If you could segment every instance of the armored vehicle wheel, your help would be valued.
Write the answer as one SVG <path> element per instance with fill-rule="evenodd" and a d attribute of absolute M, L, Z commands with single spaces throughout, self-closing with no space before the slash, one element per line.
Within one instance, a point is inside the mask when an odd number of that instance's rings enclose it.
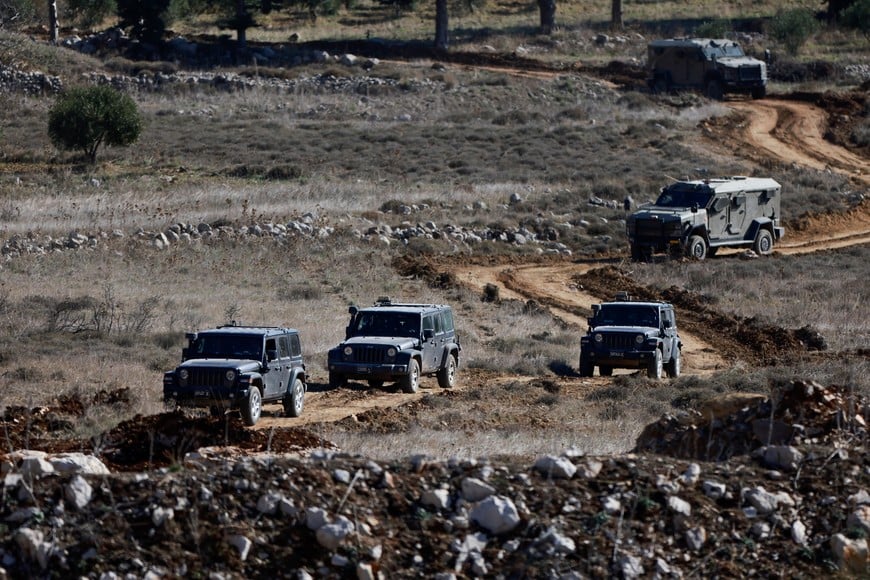
<path fill-rule="evenodd" d="M 670 84 L 666 76 L 658 76 L 655 80 L 652 87 L 653 93 L 658 94 L 664 95 L 670 93 Z"/>
<path fill-rule="evenodd" d="M 751 93 L 752 99 L 763 99 L 766 95 L 766 87 L 763 86 L 752 89 Z"/>
<path fill-rule="evenodd" d="M 613 372 L 613 368 L 609 366 L 600 366 L 599 368 L 599 372 L 601 376 L 612 376 Z"/>
<path fill-rule="evenodd" d="M 642 246 L 632 245 L 631 248 L 631 257 L 633 261 L 650 261 L 652 257 L 652 248 Z"/>
<path fill-rule="evenodd" d="M 773 238 L 769 231 L 765 229 L 760 229 L 756 237 L 753 246 L 755 253 L 759 255 L 770 255 L 773 250 Z"/>
<path fill-rule="evenodd" d="M 289 417 L 297 417 L 301 416 L 304 406 L 304 386 L 301 380 L 297 377 L 283 400 L 283 404 L 285 415 Z"/>
<path fill-rule="evenodd" d="M 333 389 L 342 387 L 347 384 L 347 378 L 343 375 L 338 374 L 330 372 L 329 375 L 329 386 Z"/>
<path fill-rule="evenodd" d="M 368 383 L 369 387 L 374 388 L 379 388 L 383 387 L 385 381 L 381 380 L 369 380 Z"/>
<path fill-rule="evenodd" d="M 703 237 L 698 235 L 694 235 L 689 238 L 686 248 L 686 255 L 691 258 L 702 260 L 706 258 L 707 252 L 707 246 Z"/>
<path fill-rule="evenodd" d="M 660 350 L 656 349 L 654 359 L 650 362 L 647 370 L 649 379 L 650 378 L 658 380 L 662 378 L 663 366 L 662 354 Z"/>
<path fill-rule="evenodd" d="M 443 368 L 438 371 L 437 376 L 438 383 L 441 388 L 451 388 L 455 385 L 456 371 L 456 360 L 453 355 L 448 355 Z"/>
<path fill-rule="evenodd" d="M 416 393 L 419 387 L 420 369 L 416 359 L 412 359 L 409 364 L 408 373 L 401 379 L 399 383 L 404 393 Z"/>
<path fill-rule="evenodd" d="M 706 96 L 712 99 L 720 101 L 724 100 L 724 89 L 722 84 L 720 80 L 713 79 L 708 82 L 706 86 Z"/>
<path fill-rule="evenodd" d="M 679 349 L 675 349 L 671 359 L 666 366 L 666 370 L 668 377 L 672 378 L 676 378 L 680 376 L 681 370 L 681 355 Z"/>
<path fill-rule="evenodd" d="M 241 413 L 244 424 L 250 426 L 255 425 L 259 420 L 262 410 L 262 402 L 260 390 L 256 387 L 251 386 L 248 397 L 242 404 Z"/>
<path fill-rule="evenodd" d="M 594 372 L 594 366 L 593 362 L 585 357 L 581 356 L 579 364 L 579 373 L 581 377 L 592 377 Z"/>

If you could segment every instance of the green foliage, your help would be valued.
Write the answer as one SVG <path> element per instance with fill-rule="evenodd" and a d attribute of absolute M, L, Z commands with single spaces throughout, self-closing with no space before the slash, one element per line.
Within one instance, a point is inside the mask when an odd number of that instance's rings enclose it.
<path fill-rule="evenodd" d="M 843 26 L 855 29 L 866 35 L 870 35 L 870 0 L 857 0 L 850 6 L 843 11 L 840 16 L 840 21 Z"/>
<path fill-rule="evenodd" d="M 0 2 L 0 28 L 26 25 L 33 22 L 37 14 L 36 8 L 33 0 L 5 0 Z"/>
<path fill-rule="evenodd" d="M 125 28 L 129 27 L 131 36 L 142 41 L 157 44 L 161 42 L 168 22 L 168 11 L 172 0 L 117 0 L 118 15 L 120 19 L 120 25 Z"/>
<path fill-rule="evenodd" d="M 809 38 L 813 34 L 819 29 L 819 24 L 811 10 L 802 8 L 800 9 L 780 10 L 774 17 L 770 25 L 769 33 L 776 40 L 783 45 L 789 54 L 796 55 Z"/>
<path fill-rule="evenodd" d="M 130 97 L 108 86 L 75 88 L 61 96 L 49 112 L 48 133 L 51 140 L 58 147 L 71 150 L 80 150 L 94 163 L 97 150 L 101 144 L 116 146 L 125 146 L 134 143 L 141 133 L 142 121 L 136 104 Z"/>
<path fill-rule="evenodd" d="M 697 27 L 695 31 L 695 36 L 709 38 L 725 38 L 733 28 L 731 21 L 727 19 L 719 19 L 711 21 L 707 21 Z"/>
<path fill-rule="evenodd" d="M 72 19 L 78 22 L 85 27 L 92 27 L 99 24 L 108 18 L 109 16 L 117 13 L 117 5 L 115 0 L 67 0 L 67 17 Z"/>

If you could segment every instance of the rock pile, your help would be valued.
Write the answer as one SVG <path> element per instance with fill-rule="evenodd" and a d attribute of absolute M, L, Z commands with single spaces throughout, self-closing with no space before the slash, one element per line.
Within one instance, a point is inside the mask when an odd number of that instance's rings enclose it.
<path fill-rule="evenodd" d="M 33 96 L 52 95 L 60 93 L 63 87 L 61 78 L 36 71 L 30 72 L 22 71 L 12 67 L 0 64 L 0 93 L 20 93 Z"/>

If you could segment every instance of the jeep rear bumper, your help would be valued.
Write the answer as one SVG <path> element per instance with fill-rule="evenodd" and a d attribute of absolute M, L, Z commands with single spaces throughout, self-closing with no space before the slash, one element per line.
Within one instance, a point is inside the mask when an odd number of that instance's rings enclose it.
<path fill-rule="evenodd" d="M 608 351 L 595 351 L 583 352 L 582 356 L 587 358 L 593 365 L 613 367 L 614 368 L 646 368 L 650 361 L 654 360 L 655 356 L 655 351 L 623 351 L 612 350 Z"/>

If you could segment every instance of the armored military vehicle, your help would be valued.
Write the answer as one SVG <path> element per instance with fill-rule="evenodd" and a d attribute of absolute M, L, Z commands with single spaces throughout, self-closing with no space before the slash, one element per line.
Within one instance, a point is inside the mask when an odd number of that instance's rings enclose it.
<path fill-rule="evenodd" d="M 738 43 L 725 39 L 689 38 L 654 40 L 648 44 L 648 86 L 654 92 L 665 93 L 675 90 L 685 89 L 700 90 L 713 99 L 722 100 L 726 93 L 747 93 L 756 99 L 766 96 L 767 76 L 767 66 L 764 61 L 745 55 Z"/>
<path fill-rule="evenodd" d="M 700 260 L 715 254 L 719 247 L 745 247 L 753 249 L 758 255 L 769 255 L 773 250 L 774 244 L 785 236 L 780 214 L 781 185 L 771 178 L 734 177 L 675 182 L 663 188 L 654 205 L 642 206 L 627 218 L 627 234 L 633 260 L 647 260 L 655 252 L 668 252 L 675 256 L 686 256 Z"/>

